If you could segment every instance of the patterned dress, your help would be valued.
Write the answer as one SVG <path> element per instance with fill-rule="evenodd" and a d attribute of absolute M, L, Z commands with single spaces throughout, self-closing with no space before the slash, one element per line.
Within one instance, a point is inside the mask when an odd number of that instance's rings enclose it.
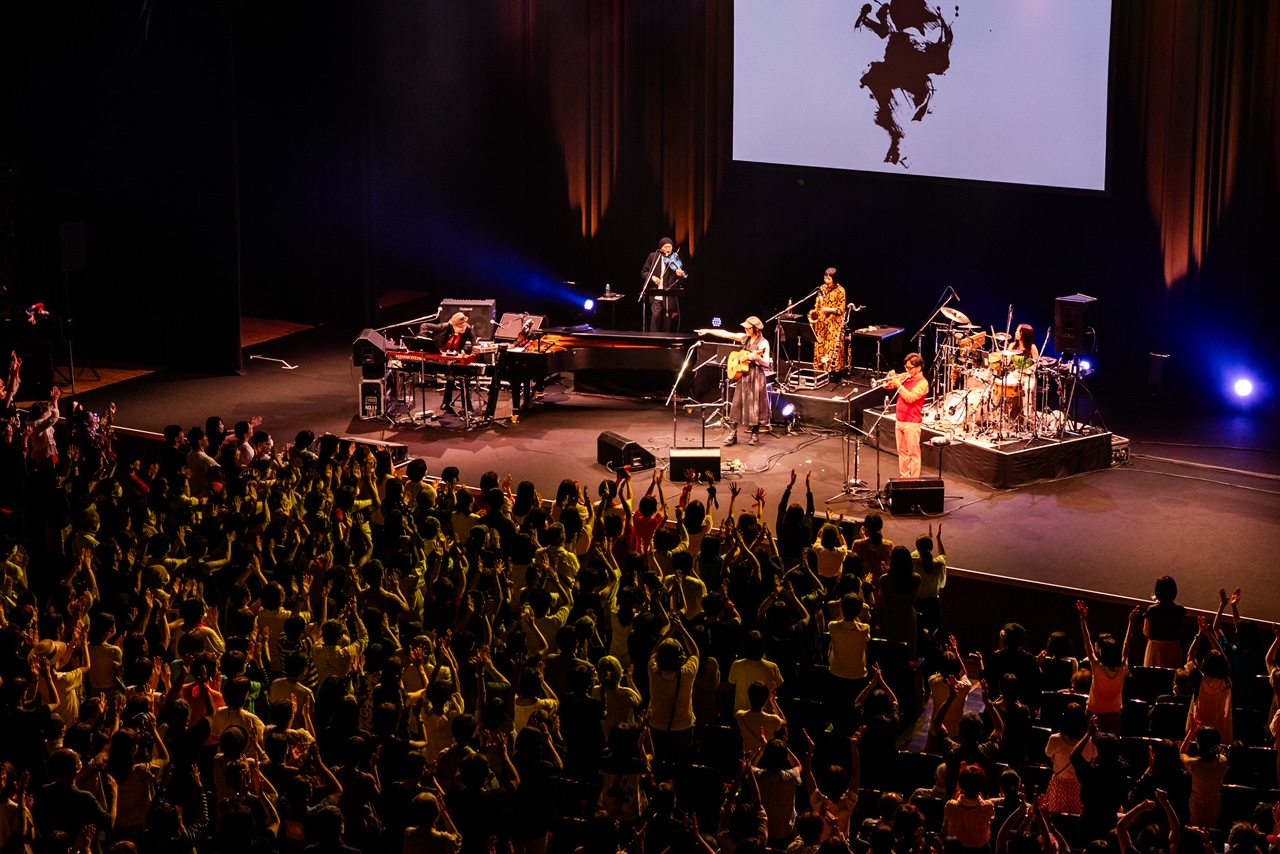
<path fill-rule="evenodd" d="M 814 309 L 839 309 L 835 313 L 824 315 L 811 324 L 817 340 L 814 347 L 814 369 L 832 372 L 843 371 L 845 354 L 842 340 L 846 305 L 846 294 L 842 285 L 836 284 L 829 288 L 820 289 Z"/>
<path fill-rule="evenodd" d="M 770 419 L 770 410 L 766 385 L 766 372 L 764 366 L 756 362 L 752 362 L 747 373 L 736 382 L 731 415 L 735 424 L 748 427 L 768 424 Z M 770 349 L 768 340 L 762 335 L 752 340 L 749 336 L 742 348 L 769 361 Z"/>

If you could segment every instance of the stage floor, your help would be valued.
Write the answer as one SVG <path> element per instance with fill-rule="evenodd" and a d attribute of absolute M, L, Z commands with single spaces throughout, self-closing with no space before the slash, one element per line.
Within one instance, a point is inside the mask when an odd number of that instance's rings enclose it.
<path fill-rule="evenodd" d="M 1184 605 L 1215 608 L 1218 587 L 1243 587 L 1242 613 L 1269 620 L 1280 620 L 1280 597 L 1274 589 L 1274 544 L 1280 537 L 1280 457 L 1275 450 L 1276 412 L 1247 415 L 1192 409 L 1175 399 L 1108 395 L 1095 377 L 1095 394 L 1110 431 L 1131 438 L 1130 464 L 1001 490 L 956 473 L 951 450 L 946 451 L 944 513 L 937 518 L 888 517 L 885 535 L 907 545 L 930 525 L 943 524 L 949 561 L 957 567 L 1146 600 L 1157 575 L 1176 576 Z M 408 429 L 357 419 L 360 371 L 351 367 L 351 343 L 359 331 L 321 327 L 246 350 L 245 375 L 208 377 L 164 371 L 77 396 L 95 411 L 115 400 L 121 426 L 156 431 L 173 422 L 190 428 L 216 413 L 229 422 L 261 414 L 279 444 L 288 443 L 300 428 L 402 442 L 435 473 L 452 464 L 473 484 L 486 469 L 532 481 L 549 496 L 563 477 L 594 485 L 610 473 L 596 461 L 597 436 L 611 430 L 646 447 L 665 465 L 673 447 L 699 447 L 704 439 L 698 415 L 654 401 L 578 395 L 554 385 L 518 424 L 467 431 L 449 428 Z M 854 472 L 873 489 L 897 475 L 896 455 L 843 440 L 844 428 L 824 418 L 801 418 L 794 434 L 781 427 L 757 446 L 720 447 L 721 432 L 707 428 L 705 442 L 738 468 L 725 476 L 742 484 L 744 510 L 757 486 L 766 491 L 766 512 L 771 518 L 792 469 L 798 471 L 801 502 L 805 475 L 810 472 L 818 511 L 862 517 L 876 502 L 851 500 L 842 490 Z M 248 355 L 285 360 L 296 370 Z M 937 473 L 936 461 L 927 461 L 925 475 Z M 730 490 L 719 490 L 723 512 Z M 824 390 L 829 400 L 846 395 Z"/>

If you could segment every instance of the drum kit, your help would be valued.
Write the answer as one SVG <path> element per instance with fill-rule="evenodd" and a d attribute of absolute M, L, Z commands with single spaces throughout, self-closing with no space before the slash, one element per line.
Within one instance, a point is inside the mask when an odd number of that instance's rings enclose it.
<path fill-rule="evenodd" d="M 1049 374 L 1056 371 L 1058 359 L 1045 356 L 1034 361 L 1014 346 L 1010 333 L 984 329 L 972 323 L 962 311 L 945 306 L 939 310 L 945 322 L 935 322 L 934 402 L 925 410 L 925 423 L 945 432 L 953 438 L 982 437 L 998 440 L 1049 436 L 1060 433 L 1048 404 Z"/>

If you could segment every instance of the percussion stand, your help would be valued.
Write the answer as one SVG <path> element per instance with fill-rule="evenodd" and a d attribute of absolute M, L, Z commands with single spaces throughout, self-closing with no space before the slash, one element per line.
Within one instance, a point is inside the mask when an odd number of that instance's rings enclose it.
<path fill-rule="evenodd" d="M 859 478 L 859 452 L 862 438 L 868 434 L 850 422 L 835 418 L 834 420 L 845 427 L 847 432 L 841 436 L 842 447 L 843 477 L 842 490 L 826 500 L 827 505 L 839 500 L 863 500 L 868 497 L 870 490 L 865 482 Z M 849 478 L 850 456 L 853 460 L 853 478 Z M 877 467 L 879 454 L 877 448 Z M 853 449 L 851 454 L 850 445 Z"/>

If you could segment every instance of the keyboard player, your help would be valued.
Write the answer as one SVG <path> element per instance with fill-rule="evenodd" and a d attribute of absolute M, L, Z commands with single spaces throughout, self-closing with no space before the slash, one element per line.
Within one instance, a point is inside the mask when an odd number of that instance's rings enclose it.
<path fill-rule="evenodd" d="M 442 353 L 451 354 L 470 353 L 474 346 L 476 335 L 467 315 L 463 312 L 457 312 L 450 319 L 447 327 L 436 334 L 435 341 Z M 446 381 L 441 406 L 442 410 L 456 415 L 452 402 L 455 389 L 456 378 L 450 373 Z M 462 391 L 464 410 L 469 410 L 467 395 L 469 390 L 464 382 Z"/>

